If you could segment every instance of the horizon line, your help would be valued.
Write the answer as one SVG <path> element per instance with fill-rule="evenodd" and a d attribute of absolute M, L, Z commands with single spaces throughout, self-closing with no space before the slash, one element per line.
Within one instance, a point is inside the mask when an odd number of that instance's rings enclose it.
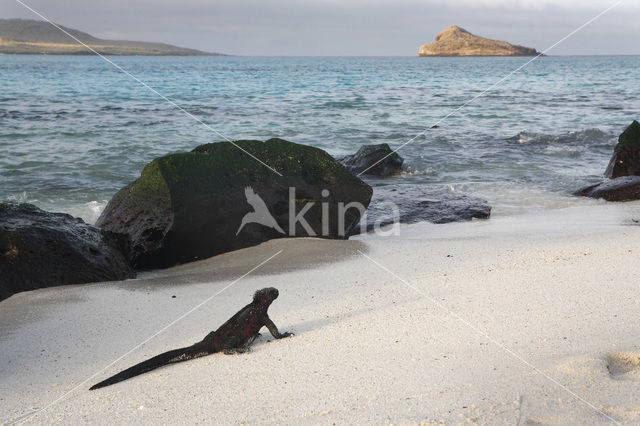
<path fill-rule="evenodd" d="M 472 58 L 525 58 L 533 55 L 473 55 L 439 56 L 399 55 L 382 55 L 378 54 L 366 55 L 295 55 L 283 54 L 263 55 L 229 54 L 216 53 L 208 55 L 182 55 L 160 54 L 156 55 L 128 54 L 113 54 L 103 53 L 104 56 L 125 57 L 171 57 L 226 58 L 230 57 L 243 58 L 417 58 L 421 60 L 429 59 Z M 546 54 L 542 57 L 596 57 L 619 56 L 640 56 L 640 53 L 598 53 L 576 54 L 572 53 L 564 54 Z M 82 53 L 9 53 L 0 52 L 0 55 L 25 56 L 69 56 L 80 57 L 93 56 L 90 52 Z M 193 48 L 186 48 L 191 49 L 198 50 Z"/>

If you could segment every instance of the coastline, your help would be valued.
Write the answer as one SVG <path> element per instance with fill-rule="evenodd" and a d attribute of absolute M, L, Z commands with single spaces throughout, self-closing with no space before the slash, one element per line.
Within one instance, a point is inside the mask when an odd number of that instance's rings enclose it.
<path fill-rule="evenodd" d="M 566 388 L 619 422 L 631 424 L 640 420 L 640 408 L 635 397 L 640 387 L 640 362 L 624 371 L 624 350 L 640 356 L 637 283 L 640 272 L 638 260 L 640 202 L 574 207 L 465 223 L 403 225 L 399 237 L 360 236 L 348 241 L 301 239 L 273 240 L 261 245 L 166 270 L 141 274 L 137 280 L 49 288 L 18 294 L 0 303 L 2 367 L 3 423 L 49 404 L 181 315 L 281 249 L 282 254 L 226 290 L 180 322 L 75 390 L 69 397 L 26 421 L 37 423 L 80 421 L 102 424 L 117 422 L 135 424 L 167 422 L 179 415 L 185 422 L 249 423 L 421 423 L 454 422 L 505 423 L 605 423 L 609 419 L 568 392 Z M 86 389 L 96 381 L 157 353 L 196 342 L 248 302 L 254 290 L 273 285 L 281 291 L 269 314 L 281 330 L 297 333 L 294 338 L 275 342 L 265 331 L 249 355 L 214 355 L 170 366 L 92 393 Z M 421 295 L 359 253 L 362 252 L 422 291 Z M 495 343 L 500 343 L 548 376 L 540 374 Z"/>

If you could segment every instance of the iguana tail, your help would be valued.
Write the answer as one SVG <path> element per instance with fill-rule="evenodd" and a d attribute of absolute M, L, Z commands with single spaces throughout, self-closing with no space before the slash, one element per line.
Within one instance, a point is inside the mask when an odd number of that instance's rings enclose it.
<path fill-rule="evenodd" d="M 93 390 L 108 386 L 147 372 L 169 364 L 180 362 L 207 355 L 211 352 L 206 351 L 202 341 L 189 347 L 172 350 L 161 354 L 135 365 L 103 381 L 92 386 L 89 390 Z"/>

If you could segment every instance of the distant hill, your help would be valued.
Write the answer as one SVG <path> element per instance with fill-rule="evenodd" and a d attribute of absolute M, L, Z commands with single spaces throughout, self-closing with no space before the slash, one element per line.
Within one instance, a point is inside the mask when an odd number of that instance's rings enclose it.
<path fill-rule="evenodd" d="M 418 54 L 423 57 L 434 56 L 534 56 L 540 54 L 536 49 L 517 45 L 513 45 L 505 41 L 495 40 L 474 35 L 463 29 L 454 25 L 439 33 L 436 38 L 434 43 L 427 44 L 420 46 Z"/>
<path fill-rule="evenodd" d="M 13 54 L 93 54 L 90 50 L 83 46 L 48 22 L 43 21 L 19 19 L 0 19 L 0 53 Z M 99 39 L 87 33 L 59 25 L 65 30 L 101 54 L 114 55 L 173 55 L 188 56 L 221 55 L 217 53 L 212 53 L 160 43 Z"/>

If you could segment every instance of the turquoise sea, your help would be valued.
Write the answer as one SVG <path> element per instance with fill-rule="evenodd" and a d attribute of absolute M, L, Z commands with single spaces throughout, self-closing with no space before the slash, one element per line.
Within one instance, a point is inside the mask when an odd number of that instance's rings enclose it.
<path fill-rule="evenodd" d="M 335 156 L 354 152 L 363 144 L 387 142 L 393 149 L 406 142 L 531 58 L 304 57 L 109 57 L 113 61 L 232 140 L 280 138 L 321 147 Z M 488 199 L 498 216 L 592 202 L 569 196 L 573 190 L 601 178 L 619 133 L 634 119 L 640 119 L 640 56 L 598 57 L 543 57 L 533 62 L 399 151 L 409 169 L 404 175 L 370 182 L 374 185 L 450 185 L 456 190 Z M 223 140 L 140 84 L 97 56 L 37 56 L 0 55 L 0 200 L 28 201 L 48 210 L 69 212 L 92 222 L 115 192 L 137 177 L 146 163 L 166 153 L 189 150 L 200 144 Z"/>

